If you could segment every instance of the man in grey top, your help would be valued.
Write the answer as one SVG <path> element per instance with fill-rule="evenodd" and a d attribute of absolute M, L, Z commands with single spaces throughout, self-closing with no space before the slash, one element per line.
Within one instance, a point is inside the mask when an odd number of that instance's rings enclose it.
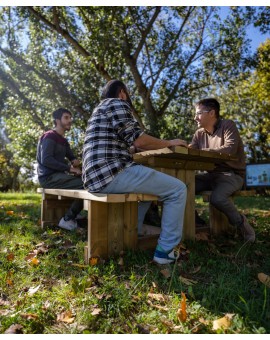
<path fill-rule="evenodd" d="M 37 149 L 37 159 L 38 165 L 37 170 L 39 183 L 44 188 L 73 189 L 83 189 L 83 183 L 81 177 L 80 162 L 74 155 L 67 140 L 64 136 L 66 131 L 71 130 L 72 118 L 71 112 L 63 108 L 59 108 L 53 112 L 53 116 L 55 128 L 46 132 L 40 138 Z M 78 226 L 76 218 L 83 208 L 83 201 L 78 199 L 79 200 L 74 200 L 67 212 L 59 222 L 59 227 L 69 230 L 75 230 Z M 68 164 L 67 159 L 70 163 Z"/>
<path fill-rule="evenodd" d="M 198 129 L 194 135 L 190 147 L 196 149 L 212 151 L 229 154 L 237 154 L 238 160 L 221 163 L 217 164 L 214 170 L 196 175 L 195 184 L 195 188 L 196 194 L 205 190 L 212 190 L 210 203 L 226 215 L 230 223 L 240 229 L 245 241 L 255 242 L 255 233 L 244 215 L 239 213 L 230 198 L 234 192 L 241 189 L 244 183 L 245 171 L 245 157 L 243 144 L 235 123 L 231 120 L 221 119 L 219 115 L 220 105 L 218 101 L 214 98 L 207 98 L 199 101 L 195 104 L 196 113 L 194 118 L 198 125 Z M 197 214 L 196 219 L 199 219 Z"/>

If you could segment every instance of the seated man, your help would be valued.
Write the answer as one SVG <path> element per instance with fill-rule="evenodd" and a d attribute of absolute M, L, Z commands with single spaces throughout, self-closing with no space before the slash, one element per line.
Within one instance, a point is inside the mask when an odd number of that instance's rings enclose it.
<path fill-rule="evenodd" d="M 53 117 L 55 126 L 54 129 L 48 131 L 43 134 L 40 139 L 37 148 L 37 161 L 38 165 L 37 170 L 39 183 L 44 188 L 71 189 L 83 189 L 83 183 L 81 177 L 81 171 L 79 167 L 80 162 L 74 155 L 67 140 L 64 136 L 66 131 L 70 131 L 72 120 L 71 112 L 66 109 L 60 108 L 53 112 Z M 83 208 L 83 201 L 78 199 L 79 200 L 74 200 L 69 209 L 59 222 L 59 227 L 69 230 L 75 230 L 78 226 L 76 218 Z M 66 159 L 68 159 L 71 164 L 67 164 Z"/>
<path fill-rule="evenodd" d="M 137 149 L 148 150 L 178 145 L 187 146 L 186 142 L 179 139 L 169 140 L 158 139 L 144 133 L 133 114 L 133 107 L 125 84 L 118 80 L 111 80 L 105 87 L 100 104 L 95 108 L 88 122 L 83 150 L 83 182 L 89 192 L 113 193 L 143 193 L 157 195 L 163 203 L 163 209 L 160 235 L 154 256 L 154 261 L 160 264 L 172 263 L 178 258 L 178 254 L 173 251 L 180 241 L 182 234 L 184 213 L 186 201 L 186 185 L 176 178 L 141 165 L 136 164 L 133 160 L 130 150 L 131 146 Z M 145 214 L 152 202 L 140 202 L 138 216 L 138 231 L 140 234 Z"/>
<path fill-rule="evenodd" d="M 229 198 L 234 192 L 241 189 L 244 183 L 245 171 L 245 155 L 242 141 L 235 123 L 231 120 L 227 120 L 223 119 L 219 116 L 220 106 L 219 102 L 213 98 L 207 98 L 199 101 L 195 104 L 196 113 L 194 119 L 197 123 L 199 128 L 194 135 L 190 147 L 201 150 L 216 151 L 221 153 L 234 154 L 238 155 L 238 160 L 221 163 L 216 165 L 215 169 L 206 173 L 196 174 L 195 185 L 195 191 L 197 195 L 200 191 L 212 190 L 210 203 L 226 215 L 230 223 L 240 229 L 245 241 L 255 242 L 255 233 L 244 215 L 239 213 L 233 203 Z"/>

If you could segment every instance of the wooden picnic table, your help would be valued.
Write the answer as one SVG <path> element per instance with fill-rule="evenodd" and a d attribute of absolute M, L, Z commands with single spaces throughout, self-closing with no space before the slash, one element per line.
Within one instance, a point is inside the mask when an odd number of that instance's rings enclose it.
<path fill-rule="evenodd" d="M 187 186 L 187 198 L 184 221 L 183 239 L 195 240 L 195 172 L 199 170 L 201 171 L 212 170 L 215 168 L 215 164 L 218 163 L 231 160 L 236 160 L 238 156 L 225 154 L 217 152 L 200 150 L 182 147 L 180 146 L 169 147 L 156 150 L 152 150 L 136 153 L 133 156 L 134 162 L 145 165 L 177 178 L 184 182 Z"/>

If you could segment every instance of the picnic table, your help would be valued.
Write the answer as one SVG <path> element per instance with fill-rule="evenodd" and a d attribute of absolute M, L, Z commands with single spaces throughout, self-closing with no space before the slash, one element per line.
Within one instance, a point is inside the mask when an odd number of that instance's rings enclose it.
<path fill-rule="evenodd" d="M 150 167 L 179 179 L 187 185 L 187 197 L 184 221 L 183 239 L 195 240 L 195 172 L 198 171 L 214 170 L 216 163 L 232 160 L 236 160 L 237 156 L 234 155 L 224 154 L 217 152 L 200 150 L 182 147 L 180 146 L 169 147 L 156 150 L 152 150 L 136 153 L 132 156 L 135 162 Z"/>

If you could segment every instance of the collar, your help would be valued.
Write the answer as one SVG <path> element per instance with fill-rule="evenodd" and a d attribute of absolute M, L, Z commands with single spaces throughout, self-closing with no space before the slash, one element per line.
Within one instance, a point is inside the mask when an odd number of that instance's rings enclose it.
<path fill-rule="evenodd" d="M 223 120 L 219 117 L 214 126 L 214 128 L 213 133 L 209 133 L 208 131 L 204 129 L 204 132 L 209 135 L 213 135 L 216 131 L 221 125 L 222 121 Z"/>

